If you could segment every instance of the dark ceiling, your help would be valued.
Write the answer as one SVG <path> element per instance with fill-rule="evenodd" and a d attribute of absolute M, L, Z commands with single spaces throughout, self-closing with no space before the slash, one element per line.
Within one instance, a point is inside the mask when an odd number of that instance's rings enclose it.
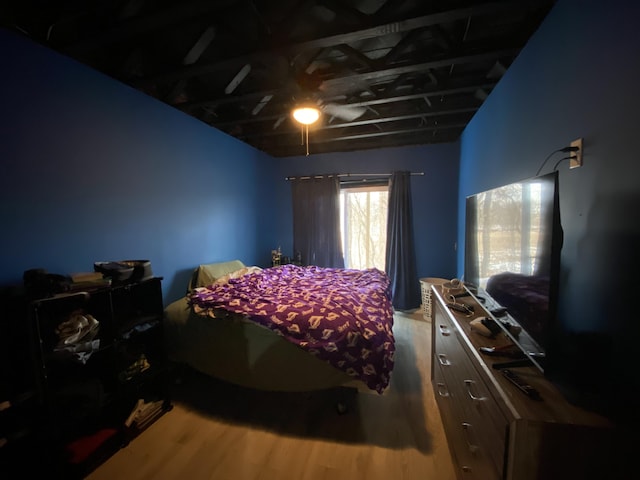
<path fill-rule="evenodd" d="M 301 127 L 290 117 L 290 109 L 298 102 L 310 101 L 320 106 L 324 115 L 309 131 L 309 153 L 332 152 L 455 141 L 553 5 L 554 1 L 386 0 L 259 0 L 178 1 L 162 0 L 77 0 L 59 1 L 18 0 L 1 5 L 2 25 L 108 75 L 276 157 L 306 154 Z"/>

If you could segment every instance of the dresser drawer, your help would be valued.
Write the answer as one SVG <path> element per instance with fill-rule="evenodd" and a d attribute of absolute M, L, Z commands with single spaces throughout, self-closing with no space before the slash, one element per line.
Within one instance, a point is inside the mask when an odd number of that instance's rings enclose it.
<path fill-rule="evenodd" d="M 498 435 L 502 438 L 509 422 L 507 418 L 500 408 L 488 386 L 467 357 L 457 356 L 452 359 L 450 367 L 444 370 L 445 378 L 453 395 L 459 402 L 459 406 L 469 420 L 481 427 L 493 436 Z"/>
<path fill-rule="evenodd" d="M 467 397 L 466 387 L 453 383 L 448 379 L 447 372 L 443 372 L 444 382 L 449 392 L 449 400 L 455 421 L 455 430 L 458 430 L 465 446 L 473 455 L 477 459 L 490 463 L 495 477 L 500 479 L 504 468 L 504 457 L 506 446 L 506 424 L 496 424 L 482 414 L 490 409 L 485 400 L 472 400 Z M 479 408 L 477 402 L 484 402 Z"/>
<path fill-rule="evenodd" d="M 456 431 L 458 440 L 463 448 L 472 454 L 469 462 L 476 461 L 476 470 L 480 464 L 484 472 L 488 475 L 485 463 L 490 463 L 491 476 L 486 478 L 500 478 L 503 471 L 508 421 L 481 375 L 474 366 L 461 342 L 459 331 L 440 310 L 433 325 L 434 365 L 434 390 L 439 397 L 445 397 L 452 419 L 447 426 L 448 430 Z"/>
<path fill-rule="evenodd" d="M 479 354 L 480 347 L 508 345 L 507 338 L 488 338 L 473 332 L 469 324 L 470 319 L 451 311 L 447 308 L 438 288 L 433 285 L 432 358 L 432 379 L 434 391 L 459 480 L 526 480 L 584 478 L 632 478 L 628 475 L 612 474 L 611 468 L 622 463 L 611 459 L 621 449 L 603 433 L 602 427 L 613 432 L 607 419 L 569 404 L 559 391 L 545 378 L 543 373 L 530 366 L 517 372 L 539 390 L 544 401 L 537 402 L 521 394 L 492 365 L 500 360 Z M 463 300 L 472 306 L 477 315 L 490 315 L 479 302 L 470 297 Z M 567 454 L 566 445 L 571 445 L 570 451 L 575 455 Z"/>
<path fill-rule="evenodd" d="M 495 466 L 490 458 L 478 444 L 479 443 L 475 437 L 475 429 L 461 418 L 460 411 L 453 397 L 449 392 L 447 383 L 444 377 L 443 367 L 436 366 L 433 371 L 433 383 L 436 399 L 446 433 L 447 439 L 453 458 L 454 465 L 459 479 L 480 480 L 498 480 L 502 478 L 500 472 Z"/>
<path fill-rule="evenodd" d="M 434 355 L 436 363 L 442 368 L 451 395 L 461 400 L 460 407 L 470 415 L 478 416 L 488 426 L 493 425 L 497 427 L 495 433 L 503 434 L 510 420 L 501 409 L 493 393 L 488 386 L 489 382 L 477 369 L 462 343 L 461 334 L 445 315 L 438 315 L 434 327 Z"/>

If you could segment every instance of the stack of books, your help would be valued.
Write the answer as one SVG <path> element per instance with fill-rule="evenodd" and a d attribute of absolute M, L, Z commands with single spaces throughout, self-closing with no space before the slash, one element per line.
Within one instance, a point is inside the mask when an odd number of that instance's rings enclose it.
<path fill-rule="evenodd" d="M 163 410 L 163 400 L 145 402 L 145 399 L 139 399 L 136 405 L 125 422 L 125 426 L 129 427 L 133 427 L 139 430 L 141 430 L 145 428 L 155 420 Z"/>
<path fill-rule="evenodd" d="M 111 285 L 111 279 L 106 277 L 100 272 L 80 272 L 78 273 L 73 273 L 69 276 L 71 280 L 70 289 L 74 291 L 97 288 Z"/>

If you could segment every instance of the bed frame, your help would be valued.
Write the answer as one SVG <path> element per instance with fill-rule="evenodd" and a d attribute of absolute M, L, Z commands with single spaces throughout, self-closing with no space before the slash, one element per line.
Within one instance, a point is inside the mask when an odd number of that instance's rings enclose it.
<path fill-rule="evenodd" d="M 271 391 L 299 392 L 328 389 L 343 386 L 360 389 L 368 389 L 364 384 L 329 364 L 317 358 L 268 329 L 238 315 L 229 314 L 226 318 L 212 318 L 196 314 L 191 310 L 186 296 L 167 306 L 165 310 L 165 335 L 169 358 L 176 363 L 187 365 L 203 373 L 234 384 L 255 389 Z M 213 283 L 216 279 L 246 267 L 240 260 L 228 262 L 201 265 L 194 272 L 189 289 Z"/>

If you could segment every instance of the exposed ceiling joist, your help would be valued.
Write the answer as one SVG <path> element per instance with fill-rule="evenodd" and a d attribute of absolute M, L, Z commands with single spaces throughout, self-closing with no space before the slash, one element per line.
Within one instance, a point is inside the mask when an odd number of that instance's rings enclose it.
<path fill-rule="evenodd" d="M 324 113 L 319 123 L 310 129 L 311 153 L 346 151 L 455 141 L 502 77 L 555 2 L 551 0 L 449 0 L 443 3 L 420 0 L 223 0 L 102 0 L 95 2 L 52 0 L 47 2 L 8 0 L 4 26 L 62 53 L 273 156 L 305 155 L 300 142 L 300 126 L 291 119 L 290 110 L 301 101 L 315 102 Z"/>
<path fill-rule="evenodd" d="M 145 81 L 167 81 L 205 74 L 209 74 L 228 69 L 231 65 L 251 63 L 259 58 L 267 58 L 275 56 L 291 56 L 308 50 L 331 47 L 338 45 L 353 43 L 394 33 L 408 32 L 417 29 L 463 19 L 478 15 L 489 15 L 518 10 L 515 2 L 493 2 L 485 4 L 403 20 L 351 32 L 323 37 L 288 45 L 281 45 L 277 49 L 265 51 L 257 51 L 237 57 L 229 58 L 219 62 L 213 62 L 157 74 L 143 79 Z M 525 3 L 536 3 L 534 2 L 521 2 Z"/>

